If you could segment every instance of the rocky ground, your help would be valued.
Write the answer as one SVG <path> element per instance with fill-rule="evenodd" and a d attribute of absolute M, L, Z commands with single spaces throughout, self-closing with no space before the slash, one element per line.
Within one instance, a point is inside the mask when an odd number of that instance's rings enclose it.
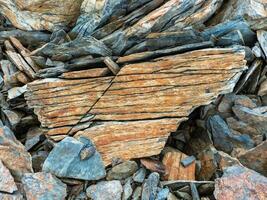
<path fill-rule="evenodd" d="M 53 200 L 65 199 L 72 200 L 175 200 L 179 199 L 192 200 L 235 200 L 244 199 L 267 200 L 267 9 L 267 2 L 263 0 L 207 0 L 166 0 L 122 1 L 103 0 L 96 2 L 90 0 L 78 1 L 71 0 L 61 1 L 22 1 L 0 0 L 0 144 L 0 199 Z"/>

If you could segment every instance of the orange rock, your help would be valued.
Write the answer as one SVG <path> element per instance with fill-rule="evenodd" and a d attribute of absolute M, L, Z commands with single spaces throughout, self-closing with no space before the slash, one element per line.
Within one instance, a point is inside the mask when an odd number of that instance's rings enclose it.
<path fill-rule="evenodd" d="M 163 173 L 164 175 L 165 171 L 165 166 L 160 161 L 151 159 L 149 158 L 144 158 L 140 160 L 142 165 L 144 165 L 145 168 L 148 169 L 153 172 Z"/>
<path fill-rule="evenodd" d="M 182 153 L 182 152 L 177 151 L 173 151 L 172 152 L 168 152 L 164 155 L 163 162 L 164 166 L 165 164 L 166 171 L 166 175 L 164 176 L 164 180 L 169 180 L 167 181 L 174 180 L 195 180 L 195 162 L 186 167 L 183 167 L 182 163 L 181 165 L 181 160 L 187 157 L 187 155 Z"/>

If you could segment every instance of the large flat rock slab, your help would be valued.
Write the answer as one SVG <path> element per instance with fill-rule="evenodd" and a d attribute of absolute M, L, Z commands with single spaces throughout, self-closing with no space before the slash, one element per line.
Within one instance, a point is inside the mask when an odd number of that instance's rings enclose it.
<path fill-rule="evenodd" d="M 245 53 L 238 49 L 218 49 L 214 48 L 195 51 L 177 55 L 163 57 L 138 63 L 125 65 L 116 76 L 112 76 L 96 78 L 89 78 L 76 80 L 48 79 L 38 80 L 28 84 L 28 90 L 25 96 L 29 107 L 33 108 L 39 119 L 43 128 L 47 129 L 46 135 L 52 139 L 57 140 L 63 139 L 66 135 L 85 136 L 94 142 L 98 151 L 102 154 L 104 163 L 108 166 L 114 158 L 132 159 L 130 158 L 144 157 L 159 154 L 163 147 L 170 133 L 175 131 L 180 123 L 198 106 L 209 104 L 213 100 L 221 93 L 228 93 L 232 91 L 241 74 L 246 68 Z"/>

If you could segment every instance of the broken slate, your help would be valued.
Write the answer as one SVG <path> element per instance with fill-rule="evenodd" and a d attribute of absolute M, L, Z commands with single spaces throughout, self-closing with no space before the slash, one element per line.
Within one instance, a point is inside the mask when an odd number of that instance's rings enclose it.
<path fill-rule="evenodd" d="M 59 177 L 66 178 L 71 178 L 85 180 L 98 180 L 106 176 L 105 168 L 102 161 L 100 154 L 96 151 L 91 155 L 83 160 L 81 160 L 80 153 L 86 152 L 90 153 L 85 149 L 92 149 L 93 143 L 89 140 L 84 138 L 80 138 L 77 140 L 71 137 L 67 137 L 57 144 L 51 152 L 45 162 L 43 166 L 43 171 L 52 173 Z"/>
<path fill-rule="evenodd" d="M 26 194 L 27 200 L 40 200 L 51 199 L 64 200 L 67 195 L 66 186 L 65 184 L 64 184 L 58 179 L 51 174 L 49 173 L 39 172 L 41 173 L 28 173 L 23 176 L 22 181 L 24 190 Z"/>
<path fill-rule="evenodd" d="M 160 177 L 158 173 L 154 172 L 150 174 L 148 178 L 144 183 L 142 190 L 142 193 L 141 200 L 148 200 L 155 199 L 157 194 L 157 187 L 159 183 L 159 179 Z"/>
<path fill-rule="evenodd" d="M 12 193 L 18 190 L 18 189 L 14 181 L 14 179 L 7 168 L 4 165 L 0 159 L 0 193 L 3 192 L 8 193 Z"/>
<path fill-rule="evenodd" d="M 137 171 L 138 167 L 137 163 L 134 161 L 126 161 L 122 163 L 117 165 L 110 170 L 107 175 L 107 180 L 120 180 L 125 179 L 129 177 L 135 173 Z"/>

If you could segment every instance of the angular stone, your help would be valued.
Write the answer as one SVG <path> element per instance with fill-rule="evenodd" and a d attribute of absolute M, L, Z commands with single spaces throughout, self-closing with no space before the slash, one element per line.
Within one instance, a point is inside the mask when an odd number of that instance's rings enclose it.
<path fill-rule="evenodd" d="M 39 152 L 34 152 L 32 155 L 32 165 L 35 173 L 36 172 L 41 172 L 42 170 L 43 165 L 49 154 L 47 151 L 37 151 Z"/>
<path fill-rule="evenodd" d="M 267 178 L 263 176 L 252 170 L 250 170 L 244 167 L 238 166 L 233 166 L 226 169 L 225 170 L 223 176 L 215 181 L 215 188 L 214 195 L 217 200 L 225 200 L 232 199 L 230 200 L 251 199 L 256 199 L 263 200 L 267 198 Z"/>
<path fill-rule="evenodd" d="M 138 167 L 137 163 L 134 161 L 126 161 L 122 163 L 117 165 L 110 170 L 107 175 L 107 180 L 120 180 L 125 179 L 129 177 L 135 173 L 137 171 Z"/>
<path fill-rule="evenodd" d="M 264 174 L 262 175 L 267 176 L 267 141 L 264 141 L 259 145 L 252 149 L 251 149 L 242 155 L 238 157 L 239 161 L 245 166 L 258 172 L 259 173 Z"/>
<path fill-rule="evenodd" d="M 223 170 L 228 167 L 235 165 L 240 165 L 240 166 L 242 165 L 237 158 L 232 157 L 226 153 L 221 151 L 218 151 L 217 154 L 216 153 L 218 167 L 222 170 Z"/>
<path fill-rule="evenodd" d="M 93 143 L 89 140 L 81 137 L 79 141 L 71 137 L 66 137 L 65 139 L 58 143 L 50 153 L 48 157 L 45 161 L 43 167 L 43 171 L 52 173 L 59 177 L 67 178 L 71 178 L 83 180 L 98 180 L 105 177 L 106 173 L 100 154 L 96 151 L 89 158 L 82 160 L 80 158 L 80 153 L 85 149 L 93 146 Z"/>
<path fill-rule="evenodd" d="M 174 194 L 170 193 L 169 194 L 167 198 L 167 200 L 178 200 L 178 199 Z"/>
<path fill-rule="evenodd" d="M 24 190 L 26 194 L 27 200 L 48 199 L 53 199 L 64 200 L 67 195 L 67 188 L 65 184 L 64 184 L 58 179 L 51 174 L 50 173 L 40 172 L 41 173 L 30 174 L 32 173 L 25 174 L 22 179 Z"/>
<path fill-rule="evenodd" d="M 17 192 L 13 193 L 15 194 L 1 193 L 0 191 L 0 199 L 3 200 L 24 200 L 23 196 L 19 193 Z"/>
<path fill-rule="evenodd" d="M 140 186 L 136 187 L 136 188 L 133 193 L 132 198 L 132 200 L 140 200 L 142 192 L 142 188 L 143 187 Z"/>
<path fill-rule="evenodd" d="M 159 178 L 160 178 L 158 173 L 154 172 L 149 175 L 147 180 L 145 180 L 144 184 L 143 184 L 141 200 L 148 200 L 155 199 L 157 194 L 157 189 L 159 182 Z"/>
<path fill-rule="evenodd" d="M 132 179 L 130 178 L 128 179 L 127 180 L 123 187 L 123 191 L 122 200 L 126 200 L 130 199 L 131 196 L 133 192 L 133 189 L 131 183 L 132 185 Z"/>
<path fill-rule="evenodd" d="M 186 167 L 185 167 L 181 164 L 181 160 L 189 156 L 186 155 L 181 152 L 177 151 L 172 151 L 166 153 L 163 158 L 163 164 L 165 165 L 166 171 L 166 172 L 163 178 L 165 179 L 163 180 L 195 180 L 195 161 L 194 161 L 189 165 Z"/>
<path fill-rule="evenodd" d="M 95 185 L 92 185 L 87 188 L 86 192 L 88 197 L 92 199 L 93 200 L 121 200 L 121 196 L 123 191 L 122 185 L 121 185 L 120 181 L 114 180 L 112 181 L 104 181 L 100 182 Z"/>
<path fill-rule="evenodd" d="M 161 161 L 152 159 L 150 158 L 143 158 L 141 159 L 140 160 L 142 165 L 147 169 L 153 172 L 164 173 L 165 173 L 165 167 Z"/>
<path fill-rule="evenodd" d="M 2 160 L 3 164 L 8 168 L 15 179 L 19 181 L 24 173 L 26 173 L 33 172 L 30 153 L 26 152 L 26 151 L 24 147 L 16 138 L 13 133 L 8 127 L 5 126 L 0 128 L 0 160 Z"/>
<path fill-rule="evenodd" d="M 143 183 L 144 180 L 146 175 L 146 169 L 144 168 L 140 168 L 133 176 L 133 180 L 138 183 Z"/>
<path fill-rule="evenodd" d="M 161 189 L 157 194 L 156 200 L 166 200 L 168 196 L 170 191 L 169 190 L 168 188 L 163 188 L 165 189 Z"/>
<path fill-rule="evenodd" d="M 3 192 L 7 193 L 11 193 L 11 194 L 16 191 L 18 190 L 18 189 L 14 181 L 14 179 L 7 168 L 4 165 L 0 159 L 0 193 Z"/>

